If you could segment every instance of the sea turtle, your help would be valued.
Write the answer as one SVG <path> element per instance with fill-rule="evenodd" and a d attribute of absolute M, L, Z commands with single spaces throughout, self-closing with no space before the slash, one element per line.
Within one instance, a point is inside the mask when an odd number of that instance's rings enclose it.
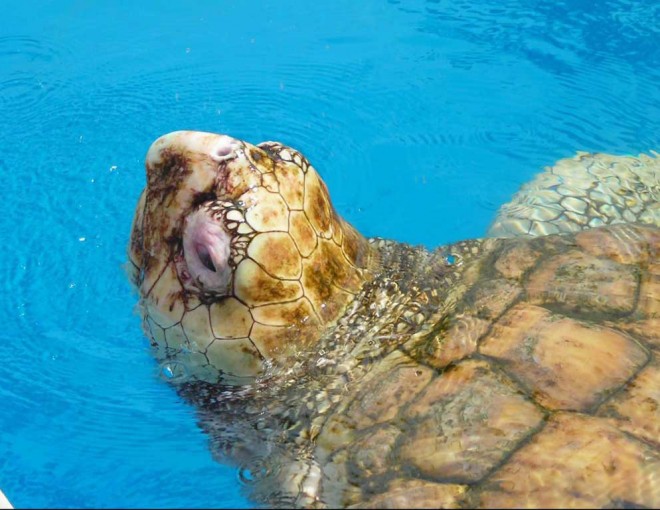
<path fill-rule="evenodd" d="M 147 185 L 139 200 L 129 245 L 129 271 L 139 294 L 143 323 L 163 373 L 198 411 L 201 427 L 209 434 L 212 452 L 225 462 L 236 462 L 254 500 L 272 506 L 335 507 L 660 507 L 660 159 L 651 156 L 623 157 L 582 153 L 548 168 L 501 209 L 487 238 L 458 242 L 432 251 L 382 239 L 365 239 L 335 212 L 323 181 L 302 153 L 276 142 L 253 145 L 224 135 L 182 131 L 160 137 L 147 152 Z"/>

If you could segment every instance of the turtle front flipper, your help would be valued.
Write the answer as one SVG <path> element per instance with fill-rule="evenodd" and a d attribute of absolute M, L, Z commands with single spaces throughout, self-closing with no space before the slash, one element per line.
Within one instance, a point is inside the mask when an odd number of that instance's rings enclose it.
<path fill-rule="evenodd" d="M 575 157 L 562 159 L 552 167 L 548 167 L 518 191 L 510 202 L 502 206 L 486 235 L 490 237 L 529 237 L 559 233 L 570 233 L 600 226 L 621 223 L 639 223 L 660 227 L 660 157 L 652 150 L 652 156 L 642 154 L 638 157 L 579 152 Z"/>

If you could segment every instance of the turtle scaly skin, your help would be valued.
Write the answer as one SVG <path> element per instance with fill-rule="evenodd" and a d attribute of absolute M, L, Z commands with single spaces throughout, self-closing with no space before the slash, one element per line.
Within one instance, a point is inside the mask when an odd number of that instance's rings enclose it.
<path fill-rule="evenodd" d="M 381 239 L 366 240 L 335 213 L 324 185 L 302 154 L 272 141 L 255 146 L 226 136 L 178 131 L 156 141 L 147 155 L 147 186 L 138 206 L 129 247 L 131 276 L 140 294 L 144 325 L 157 357 L 181 396 L 196 407 L 215 456 L 240 467 L 253 499 L 271 506 L 327 507 L 659 507 L 660 503 L 660 229 L 657 211 L 657 159 L 625 159 L 636 177 L 623 180 L 627 199 L 608 217 L 607 197 L 583 195 L 585 220 L 566 226 L 574 200 L 560 200 L 561 213 L 540 217 L 558 187 L 525 192 L 514 199 L 536 211 L 522 219 L 519 208 L 504 206 L 490 233 L 503 229 L 515 237 L 468 240 L 431 251 Z M 520 229 L 521 219 L 545 222 L 543 228 L 565 232 L 541 236 L 534 228 Z M 590 179 L 589 167 L 570 163 L 578 178 Z M 588 229 L 596 216 L 607 225 Z M 634 206 L 635 222 L 625 221 Z"/>

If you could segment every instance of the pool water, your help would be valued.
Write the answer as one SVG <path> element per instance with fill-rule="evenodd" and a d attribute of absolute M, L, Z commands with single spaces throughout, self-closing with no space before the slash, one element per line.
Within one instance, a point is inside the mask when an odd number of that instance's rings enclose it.
<path fill-rule="evenodd" d="M 323 3 L 301 1 L 52 1 L 34 2 L 4 0 L 0 20 L 0 172 L 4 194 L 0 209 L 4 248 L 0 253 L 1 286 L 0 413 L 0 487 L 15 506 L 100 507 L 249 507 L 236 469 L 214 462 L 193 413 L 160 378 L 133 309 L 136 301 L 122 269 L 134 206 L 145 181 L 143 159 L 151 141 L 170 130 L 193 129 L 227 133 L 249 141 L 278 140 L 302 150 L 322 174 L 331 191 L 337 210 L 364 233 L 432 246 L 484 234 L 498 206 L 543 167 L 578 150 L 631 154 L 660 149 L 660 4 L 654 0 L 587 1 L 339 0 Z"/>

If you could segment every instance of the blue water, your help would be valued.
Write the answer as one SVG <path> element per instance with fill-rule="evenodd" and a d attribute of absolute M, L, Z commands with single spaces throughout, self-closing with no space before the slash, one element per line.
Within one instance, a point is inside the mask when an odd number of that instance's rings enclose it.
<path fill-rule="evenodd" d="M 192 412 L 158 376 L 133 309 L 136 299 L 125 280 L 122 268 L 133 209 L 144 182 L 143 157 L 152 140 L 171 129 L 195 129 L 222 132 L 254 142 L 276 139 L 302 150 L 326 178 L 338 211 L 363 232 L 431 246 L 484 233 L 498 205 L 542 167 L 579 150 L 632 154 L 660 147 L 660 2 L 648 1 L 411 0 L 257 1 L 3 1 L 0 7 L 0 174 L 2 178 L 0 279 L 0 487 L 16 506 L 247 507 L 235 469 L 214 462 Z"/>

